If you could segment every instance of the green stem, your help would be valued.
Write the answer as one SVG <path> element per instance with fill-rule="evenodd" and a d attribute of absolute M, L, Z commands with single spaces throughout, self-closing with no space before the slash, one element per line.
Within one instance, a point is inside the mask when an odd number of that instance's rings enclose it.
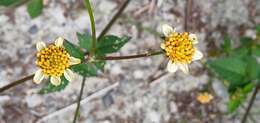
<path fill-rule="evenodd" d="M 87 9 L 89 16 L 91 24 L 92 36 L 92 49 L 90 53 L 90 55 L 94 55 L 96 50 L 96 41 L 97 43 L 96 35 L 95 24 L 94 17 L 91 5 L 89 0 L 84 0 L 84 4 Z"/>
<path fill-rule="evenodd" d="M 163 53 L 163 51 L 156 51 L 152 52 L 149 52 L 141 54 L 134 55 L 124 56 L 107 56 L 103 58 L 98 58 L 96 59 L 105 60 L 117 60 L 132 59 L 136 58 L 147 57 L 157 55 L 159 55 Z"/>
<path fill-rule="evenodd" d="M 80 102 L 81 101 L 84 89 L 86 77 L 83 77 L 83 78 L 82 82 L 79 96 L 77 102 L 77 106 L 74 116 L 73 123 L 76 123 L 78 116 L 79 116 Z"/>

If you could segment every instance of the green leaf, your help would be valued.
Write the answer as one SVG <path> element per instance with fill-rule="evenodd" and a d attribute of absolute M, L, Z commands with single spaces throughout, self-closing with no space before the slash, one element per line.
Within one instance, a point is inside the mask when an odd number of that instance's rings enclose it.
<path fill-rule="evenodd" d="M 104 67 L 106 63 L 106 61 L 104 60 L 95 60 L 93 63 L 93 65 L 94 63 L 97 68 L 98 69 L 102 71 L 104 71 Z"/>
<path fill-rule="evenodd" d="M 235 100 L 230 100 L 228 103 L 228 111 L 229 113 L 233 113 L 240 105 L 241 104 L 241 100 L 239 99 L 233 99 Z"/>
<path fill-rule="evenodd" d="M 236 49 L 231 51 L 230 56 L 234 57 L 235 58 L 244 58 L 244 57 L 249 55 L 249 48 L 245 47 L 240 47 L 242 48 L 238 48 Z"/>
<path fill-rule="evenodd" d="M 97 48 L 97 53 L 100 54 L 104 54 L 113 53 L 119 51 L 131 38 L 127 36 L 122 36 L 124 37 L 120 38 L 116 36 L 110 35 L 108 35 L 103 37 L 98 41 Z"/>
<path fill-rule="evenodd" d="M 260 67 L 259 69 L 259 65 L 256 59 L 256 58 L 248 56 L 246 59 L 247 63 L 247 70 L 246 68 L 248 78 L 252 80 L 257 79 L 259 73 Z"/>
<path fill-rule="evenodd" d="M 246 85 L 242 88 L 242 92 L 245 96 L 246 95 L 252 91 L 254 89 L 255 85 L 255 84 L 251 82 L 252 83 L 250 83 Z"/>
<path fill-rule="evenodd" d="M 4 6 L 9 6 L 13 4 L 18 2 L 19 1 L 20 3 L 20 0 L 0 0 L 0 7 L 1 5 Z"/>
<path fill-rule="evenodd" d="M 71 67 L 72 70 L 77 73 L 83 76 L 96 76 L 97 74 L 97 70 L 95 66 L 93 64 L 89 63 L 84 63 L 76 65 L 75 65 Z"/>
<path fill-rule="evenodd" d="M 240 82 L 244 78 L 246 70 L 246 64 L 243 60 L 235 58 L 221 58 L 223 59 L 218 59 L 206 62 L 208 63 L 210 68 L 216 72 L 219 76 L 228 81 L 233 82 Z"/>
<path fill-rule="evenodd" d="M 242 37 L 241 39 L 240 37 L 240 41 L 242 45 L 247 47 L 251 47 L 253 43 L 253 39 L 249 37 Z"/>
<path fill-rule="evenodd" d="M 82 60 L 83 62 L 84 58 L 84 54 L 80 49 L 79 47 L 73 44 L 68 41 L 65 41 L 64 44 L 64 46 L 67 52 L 72 56 L 76 58 L 78 58 Z"/>
<path fill-rule="evenodd" d="M 32 18 L 34 18 L 38 16 L 42 13 L 43 7 L 43 0 L 30 0 L 30 1 L 27 6 L 27 10 L 29 14 Z"/>
<path fill-rule="evenodd" d="M 228 53 L 231 51 L 231 39 L 230 38 L 226 36 L 224 39 L 224 44 L 222 46 L 225 52 Z"/>
<path fill-rule="evenodd" d="M 90 51 L 92 46 L 92 38 L 90 34 L 86 33 L 85 34 L 77 33 L 77 35 L 79 42 L 80 47 L 86 49 L 88 51 Z"/>
<path fill-rule="evenodd" d="M 56 86 L 51 83 L 49 78 L 47 86 L 43 87 L 39 92 L 39 94 L 45 94 L 55 92 L 56 92 L 66 89 L 64 88 L 68 85 L 69 81 L 64 78 L 66 77 L 62 76 L 61 78 L 61 82 L 62 81 L 60 85 Z"/>

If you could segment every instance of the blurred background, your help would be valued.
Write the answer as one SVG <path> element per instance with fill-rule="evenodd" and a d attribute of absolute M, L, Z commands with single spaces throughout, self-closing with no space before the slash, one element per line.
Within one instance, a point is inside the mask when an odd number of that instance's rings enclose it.
<path fill-rule="evenodd" d="M 235 114 L 227 114 L 227 109 L 226 104 L 229 97 L 228 93 L 222 82 L 214 77 L 209 72 L 201 62 L 195 62 L 190 65 L 190 75 L 186 75 L 179 71 L 175 74 L 167 73 L 165 69 L 167 61 L 163 55 L 153 57 L 119 61 L 107 61 L 104 72 L 98 77 L 87 78 L 83 96 L 80 114 L 80 122 L 85 123 L 238 123 L 244 112 L 244 108 L 240 108 Z M 200 43 L 198 47 L 204 54 L 204 59 L 208 59 L 223 43 L 224 37 L 228 35 L 232 40 L 234 47 L 239 46 L 239 38 L 243 36 L 256 37 L 255 25 L 260 23 L 260 0 L 190 0 L 188 5 L 185 0 L 131 0 L 126 9 L 118 19 L 108 33 L 121 36 L 127 35 L 132 37 L 131 41 L 124 46 L 119 53 L 110 54 L 114 56 L 136 54 L 151 50 L 158 50 L 161 42 L 161 24 L 166 23 L 176 28 L 176 31 L 182 32 L 186 30 L 193 33 L 197 34 Z M 88 15 L 83 5 L 81 0 L 44 0 L 44 8 L 42 14 L 38 17 L 32 19 L 26 11 L 26 5 L 22 4 L 10 7 L 0 7 L 0 87 L 2 87 L 10 82 L 31 74 L 35 72 L 36 68 L 35 64 L 36 42 L 41 41 L 52 43 L 56 37 L 61 36 L 77 44 L 76 32 L 90 32 L 90 23 Z M 79 75 L 75 81 L 71 83 L 62 91 L 43 95 L 37 93 L 44 84 L 36 85 L 30 80 L 23 84 L 8 90 L 0 94 L 0 123 L 67 123 L 72 121 L 75 109 L 75 105 L 80 88 L 81 78 Z M 125 0 L 92 0 L 96 25 L 98 35 L 118 10 Z M 198 93 L 205 90 L 211 92 L 215 99 L 205 105 L 199 103 L 196 99 Z M 250 115 L 248 122 L 259 123 L 260 105 L 260 97 L 257 96 L 254 110 Z M 185 18 L 185 9 L 189 14 Z"/>

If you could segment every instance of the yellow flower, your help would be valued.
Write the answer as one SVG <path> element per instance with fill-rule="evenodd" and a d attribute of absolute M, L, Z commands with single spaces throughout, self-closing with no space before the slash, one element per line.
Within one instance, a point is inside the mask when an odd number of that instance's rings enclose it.
<path fill-rule="evenodd" d="M 168 71 L 173 73 L 180 69 L 185 73 L 187 74 L 189 73 L 188 64 L 189 64 L 193 61 L 201 59 L 203 56 L 203 55 L 194 45 L 198 43 L 197 37 L 195 34 L 191 34 L 187 32 L 179 33 L 174 31 L 176 30 L 174 29 L 168 25 L 164 24 L 162 27 L 162 30 L 164 34 L 165 38 L 164 42 L 162 43 L 161 44 L 161 48 L 165 50 L 166 55 L 169 59 L 168 66 L 167 64 L 167 69 Z"/>
<path fill-rule="evenodd" d="M 61 37 L 60 37 L 55 40 L 55 44 L 52 44 L 47 47 L 46 48 L 46 44 L 43 42 L 38 42 L 36 45 L 37 51 L 38 51 L 37 55 L 36 64 L 39 68 L 35 73 L 33 80 L 33 82 L 37 83 L 38 84 L 45 78 L 50 77 L 50 81 L 53 85 L 57 86 L 61 84 L 61 79 L 60 77 L 64 75 L 64 76 L 68 81 L 72 81 L 74 79 L 74 75 L 73 71 L 68 68 L 72 65 L 78 64 L 82 61 L 80 59 L 72 57 L 65 49 L 63 46 L 64 39 Z"/>
<path fill-rule="evenodd" d="M 214 97 L 210 94 L 206 92 L 202 93 L 199 93 L 197 97 L 197 99 L 200 103 L 205 104 L 209 103 L 213 98 Z"/>

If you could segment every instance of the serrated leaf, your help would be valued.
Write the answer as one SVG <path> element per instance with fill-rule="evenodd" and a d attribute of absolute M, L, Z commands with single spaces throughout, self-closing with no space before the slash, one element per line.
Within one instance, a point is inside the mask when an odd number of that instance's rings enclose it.
<path fill-rule="evenodd" d="M 127 36 L 122 36 L 124 37 L 120 38 L 116 36 L 110 35 L 108 35 L 103 37 L 98 41 L 97 48 L 97 53 L 100 54 L 104 54 L 113 53 L 119 51 L 131 38 Z"/>
<path fill-rule="evenodd" d="M 56 86 L 52 84 L 51 83 L 49 78 L 48 81 L 47 86 L 43 87 L 39 92 L 39 94 L 45 94 L 55 92 L 57 92 L 65 89 L 69 82 L 68 79 L 67 81 L 64 76 L 61 77 L 61 81 L 62 81 L 60 85 Z"/>
<path fill-rule="evenodd" d="M 84 54 L 80 49 L 79 47 L 73 44 L 68 41 L 65 41 L 64 44 L 64 46 L 67 52 L 72 56 L 76 58 L 78 58 L 82 60 L 83 62 L 84 58 Z"/>
<path fill-rule="evenodd" d="M 30 1 L 27 6 L 27 10 L 29 14 L 32 18 L 34 18 L 38 16 L 42 13 L 43 7 L 43 0 L 30 0 Z"/>
<path fill-rule="evenodd" d="M 1 5 L 4 6 L 9 6 L 13 4 L 18 2 L 19 1 L 20 3 L 20 0 L 0 0 L 0 7 Z"/>
<path fill-rule="evenodd" d="M 83 76 L 96 76 L 97 74 L 97 70 L 95 66 L 93 64 L 89 63 L 84 63 L 76 65 L 75 65 L 71 67 L 72 70 L 77 73 Z"/>
<path fill-rule="evenodd" d="M 92 39 L 91 35 L 87 33 L 83 34 L 77 32 L 77 37 L 79 41 L 79 46 L 82 48 L 87 49 L 85 50 L 90 51 L 92 46 Z"/>
<path fill-rule="evenodd" d="M 233 82 L 240 82 L 244 78 L 246 70 L 246 64 L 243 60 L 235 58 L 221 58 L 223 59 L 218 59 L 206 62 L 208 63 L 210 68 L 216 72 L 219 76 L 228 81 Z"/>

